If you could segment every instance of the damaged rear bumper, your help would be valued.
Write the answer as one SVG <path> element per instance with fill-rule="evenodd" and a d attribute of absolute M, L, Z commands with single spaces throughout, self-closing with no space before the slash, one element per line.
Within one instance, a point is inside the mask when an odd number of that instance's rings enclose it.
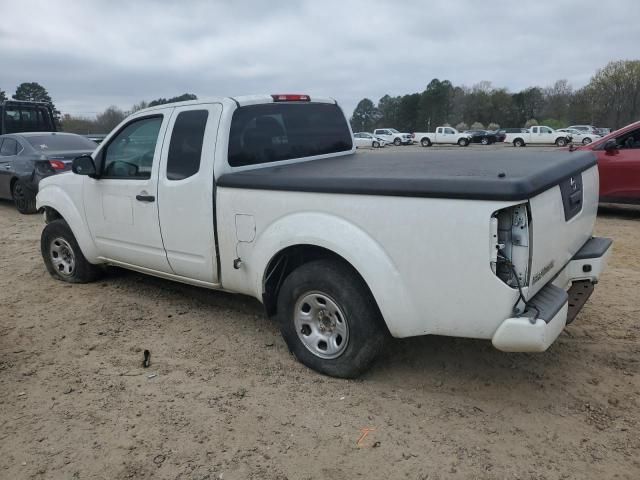
<path fill-rule="evenodd" d="M 506 319 L 498 328 L 492 338 L 493 345 L 500 350 L 510 352 L 541 352 L 546 350 L 556 339 L 567 324 L 571 323 L 586 302 L 606 265 L 612 242 L 609 238 L 593 237 L 579 250 L 558 275 L 532 298 L 528 302 L 529 306 L 522 315 Z"/>

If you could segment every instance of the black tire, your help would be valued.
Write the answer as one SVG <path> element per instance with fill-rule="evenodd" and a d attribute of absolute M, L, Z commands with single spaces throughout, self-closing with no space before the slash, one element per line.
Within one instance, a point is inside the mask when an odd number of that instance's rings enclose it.
<path fill-rule="evenodd" d="M 556 139 L 555 144 L 559 147 L 563 147 L 567 145 L 567 139 L 564 137 L 560 137 Z"/>
<path fill-rule="evenodd" d="M 400 146 L 402 142 L 400 138 L 395 138 L 393 142 L 394 145 L 396 146 Z"/>
<path fill-rule="evenodd" d="M 27 188 L 21 180 L 16 180 L 11 189 L 12 197 L 17 210 L 23 214 L 32 214 L 37 212 L 36 205 L 36 194 Z"/>
<path fill-rule="evenodd" d="M 513 141 L 513 146 L 516 147 L 523 147 L 526 145 L 523 139 L 519 138 L 518 138 Z"/>
<path fill-rule="evenodd" d="M 484 145 L 489 145 L 491 143 L 488 137 L 483 137 L 481 140 L 481 144 Z"/>
<path fill-rule="evenodd" d="M 431 143 L 430 139 L 425 137 L 426 138 L 421 139 L 421 141 L 420 143 L 422 147 L 428 147 L 432 146 L 432 141 Z"/>
<path fill-rule="evenodd" d="M 96 280 L 102 273 L 101 267 L 89 263 L 84 256 L 68 224 L 62 219 L 58 219 L 46 225 L 41 234 L 41 252 L 46 268 L 54 278 L 71 283 L 87 283 Z M 60 263 L 56 263 L 56 258 L 60 258 Z"/>
<path fill-rule="evenodd" d="M 588 137 L 587 137 L 582 140 L 582 144 L 585 145 L 590 144 L 592 141 L 592 139 Z"/>
<path fill-rule="evenodd" d="M 378 148 L 380 147 L 380 143 L 377 141 L 373 141 L 372 146 L 374 148 Z"/>
<path fill-rule="evenodd" d="M 283 337 L 293 355 L 306 366 L 326 375 L 343 378 L 355 378 L 369 367 L 382 348 L 389 334 L 372 295 L 358 274 L 349 266 L 335 260 L 323 259 L 304 264 L 296 269 L 285 279 L 278 295 L 277 319 Z M 334 319 L 333 328 L 341 319 L 346 325 L 346 338 L 340 346 L 342 350 L 336 358 L 322 358 L 303 342 L 302 337 L 309 336 L 313 332 L 308 325 L 303 325 L 299 332 L 295 324 L 306 320 L 296 320 L 297 306 L 302 313 L 307 305 L 303 300 L 316 295 L 325 296 L 338 307 L 340 315 L 328 315 Z M 309 318 L 309 322 L 316 322 L 320 315 L 326 315 L 326 311 L 321 309 L 317 316 L 311 309 Z M 320 346 L 324 342 L 316 336 L 316 351 L 321 354 Z M 305 333 L 305 327 L 310 333 Z M 306 342 L 313 343 L 312 339 Z"/>
<path fill-rule="evenodd" d="M 457 141 L 458 145 L 462 147 L 465 147 L 469 145 L 469 140 L 464 138 L 462 138 Z"/>

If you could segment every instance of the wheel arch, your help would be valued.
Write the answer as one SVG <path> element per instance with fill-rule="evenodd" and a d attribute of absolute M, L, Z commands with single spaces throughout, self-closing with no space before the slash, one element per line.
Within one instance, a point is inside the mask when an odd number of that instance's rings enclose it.
<path fill-rule="evenodd" d="M 280 220 L 269 229 L 273 233 L 278 232 L 279 241 L 267 232 L 256 239 L 256 252 L 260 252 L 256 259 L 256 291 L 260 292 L 268 315 L 271 316 L 275 313 L 277 296 L 283 280 L 296 267 L 308 262 L 322 258 L 336 259 L 349 267 L 361 278 L 371 294 L 391 334 L 397 336 L 394 332 L 399 332 L 395 325 L 399 327 L 403 319 L 414 314 L 415 310 L 403 284 L 402 277 L 383 248 L 363 231 L 346 220 L 320 213 L 315 214 L 309 213 L 304 215 L 298 214 L 290 217 L 302 216 L 298 219 Z M 294 227 L 302 220 L 305 225 L 318 225 L 319 228 L 302 237 L 284 235 L 289 240 L 284 245 L 282 241 L 284 231 L 302 231 Z M 284 222 L 288 223 L 292 228 L 285 226 Z M 332 233 L 341 232 L 337 237 Z M 339 238 L 343 241 L 337 241 L 333 239 Z"/>
<path fill-rule="evenodd" d="M 79 211 L 70 196 L 62 189 L 53 185 L 47 185 L 46 188 L 41 189 L 36 198 L 36 209 L 44 211 L 46 221 L 49 222 L 58 219 L 62 219 L 67 223 L 73 234 L 84 256 L 91 263 L 99 263 L 97 250 L 94 243 L 83 216 Z"/>

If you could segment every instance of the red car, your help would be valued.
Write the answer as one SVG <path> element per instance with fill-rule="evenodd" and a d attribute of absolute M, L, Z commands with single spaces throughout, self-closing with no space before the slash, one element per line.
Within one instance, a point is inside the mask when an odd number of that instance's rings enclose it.
<path fill-rule="evenodd" d="M 598 140 L 586 145 L 577 146 L 576 150 L 590 150 L 597 156 L 600 180 L 600 202 L 635 204 L 640 204 L 640 120 L 623 128 L 615 131 Z"/>

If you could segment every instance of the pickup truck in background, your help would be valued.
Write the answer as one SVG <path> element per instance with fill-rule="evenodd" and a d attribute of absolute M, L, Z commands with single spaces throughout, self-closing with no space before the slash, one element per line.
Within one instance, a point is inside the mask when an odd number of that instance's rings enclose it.
<path fill-rule="evenodd" d="M 594 156 L 587 152 L 554 151 L 544 155 L 534 152 L 516 156 L 503 152 L 478 152 L 472 157 L 451 150 L 427 159 L 420 151 L 356 156 L 350 125 L 335 100 L 299 95 L 259 95 L 162 105 L 135 112 L 114 129 L 92 154 L 74 159 L 71 172 L 42 179 L 36 207 L 43 211 L 46 223 L 41 236 L 41 251 L 45 266 L 54 278 L 74 284 L 96 280 L 105 266 L 113 265 L 204 288 L 250 295 L 263 303 L 267 315 L 275 319 L 292 354 L 309 368 L 338 377 L 356 377 L 371 364 L 387 338 L 433 334 L 486 339 L 503 351 L 537 352 L 546 350 L 582 307 L 603 271 L 611 240 L 592 237 L 598 202 L 598 173 Z"/>
<path fill-rule="evenodd" d="M 4 134 L 28 132 L 56 132 L 56 127 L 55 118 L 50 104 L 43 102 L 12 100 L 0 101 L 0 135 Z"/>
<path fill-rule="evenodd" d="M 412 136 L 408 133 L 402 133 L 395 129 L 391 128 L 383 128 L 374 130 L 373 135 L 382 139 L 388 144 L 393 144 L 396 146 L 405 145 L 409 145 L 413 143 Z"/>
<path fill-rule="evenodd" d="M 523 147 L 528 144 L 543 145 L 555 145 L 559 147 L 563 147 L 569 144 L 572 140 L 571 135 L 565 132 L 556 131 L 550 127 L 544 126 L 534 126 L 529 128 L 527 132 L 513 133 L 507 133 L 507 134 L 503 142 L 512 144 L 516 147 Z"/>
<path fill-rule="evenodd" d="M 452 127 L 441 126 L 443 127 L 437 127 L 435 133 L 429 133 L 417 132 L 413 134 L 413 140 L 418 143 L 423 147 L 428 147 L 434 144 L 456 144 L 460 146 L 467 146 L 471 143 L 472 135 L 467 133 L 462 133 Z"/>

